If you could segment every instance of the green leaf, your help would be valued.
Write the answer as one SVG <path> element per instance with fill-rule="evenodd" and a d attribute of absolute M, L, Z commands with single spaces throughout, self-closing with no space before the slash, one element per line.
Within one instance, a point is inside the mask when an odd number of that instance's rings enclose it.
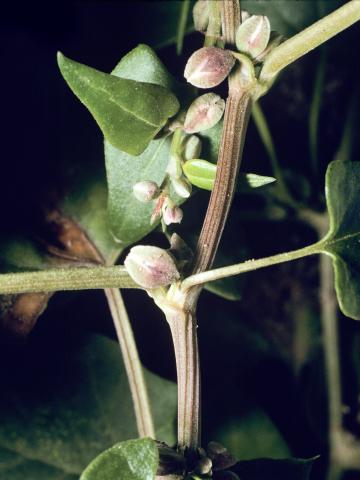
<path fill-rule="evenodd" d="M 207 190 L 212 190 L 214 185 L 216 173 L 216 165 L 205 160 L 199 159 L 195 159 L 186 161 L 183 167 L 184 173 L 192 184 L 200 188 Z M 240 173 L 239 176 L 237 190 L 240 192 L 247 192 L 273 182 L 277 179 L 270 177 L 262 176 L 250 173 Z"/>
<path fill-rule="evenodd" d="M 309 459 L 297 459 L 297 458 L 278 460 L 264 458 L 255 460 L 238 462 L 231 470 L 235 472 L 243 480 L 309 480 L 312 466 L 317 457 Z"/>
<path fill-rule="evenodd" d="M 156 474 L 159 461 L 158 449 L 154 440 L 145 438 L 145 439 L 130 440 L 125 442 L 119 443 L 102 453 L 88 466 L 79 479 L 81 480 L 153 480 Z"/>
<path fill-rule="evenodd" d="M 139 202 L 134 196 L 132 189 L 134 184 L 140 181 L 147 180 L 154 181 L 160 185 L 165 177 L 165 172 L 169 159 L 171 138 L 161 138 L 152 141 L 141 155 L 134 157 L 119 150 L 106 141 L 104 145 L 108 187 L 108 205 L 109 225 L 114 236 L 123 247 L 139 240 L 154 229 L 156 225 L 150 225 L 150 218 L 156 202 L 151 202 L 147 204 Z M 112 72 L 112 74 L 124 79 L 139 80 L 159 85 L 168 88 L 175 88 L 176 82 L 167 71 L 153 50 L 145 45 L 139 45 L 127 54 L 118 64 Z"/>
<path fill-rule="evenodd" d="M 321 246 L 323 251 L 332 257 L 335 271 L 335 285 L 340 308 L 344 314 L 355 319 L 360 319 L 360 162 L 349 162 L 335 161 L 330 163 L 326 175 L 326 194 L 327 206 L 330 218 L 330 227 L 329 232 L 322 242 Z"/>
<path fill-rule="evenodd" d="M 121 78 L 107 74 L 69 59 L 59 53 L 58 58 L 59 67 L 64 78 L 74 93 L 89 110 L 99 125 L 106 139 L 115 147 L 132 155 L 138 155 L 142 153 L 148 144 L 161 129 L 169 118 L 176 114 L 179 108 L 179 104 L 175 96 L 162 86 Z"/>
<path fill-rule="evenodd" d="M 242 0 L 242 8 L 252 14 L 259 15 L 266 15 L 270 21 L 271 29 L 276 31 L 286 36 L 290 36 L 300 31 L 316 21 L 320 18 L 341 5 L 341 0 L 315 0 L 311 1 L 305 0 L 297 0 L 295 9 L 293 3 L 286 0 Z"/>
<path fill-rule="evenodd" d="M 223 424 L 221 428 L 216 434 L 216 440 L 225 445 L 232 454 L 237 458 L 248 460 L 260 457 L 266 457 L 281 458 L 290 456 L 290 451 L 284 439 L 274 424 L 262 409 L 255 408 L 236 418 L 231 418 Z"/>
<path fill-rule="evenodd" d="M 159 186 L 164 179 L 169 159 L 171 140 L 167 137 L 151 141 L 144 153 L 137 157 L 133 157 L 115 148 L 105 141 L 105 154 L 108 184 L 108 214 L 110 228 L 113 234 L 123 247 L 136 242 L 154 229 L 155 225 L 150 225 L 150 218 L 156 202 L 143 203 L 137 200 L 133 194 L 133 184 L 145 180 L 155 181 Z"/>
<path fill-rule="evenodd" d="M 138 436 L 129 388 L 118 344 L 113 341 L 100 336 L 93 335 L 65 347 L 54 346 L 49 354 L 50 350 L 40 354 L 41 358 L 34 360 L 30 351 L 23 369 L 23 377 L 10 380 L 6 380 L 7 365 L 2 365 L 1 370 L 2 393 L 0 400 L 0 448 L 9 453 L 7 476 L 1 475 L 1 480 L 20 480 L 18 473 L 18 463 L 32 463 L 32 471 L 39 472 L 39 477 L 24 477 L 28 480 L 39 480 L 46 477 L 42 472 L 48 472 L 47 480 L 73 480 L 74 474 L 78 477 L 87 465 L 100 453 L 114 444 Z M 153 411 L 157 438 L 170 444 L 175 443 L 176 395 L 176 386 L 171 382 L 164 380 L 145 370 L 145 375 Z M 38 374 L 40 364 L 44 366 Z"/>

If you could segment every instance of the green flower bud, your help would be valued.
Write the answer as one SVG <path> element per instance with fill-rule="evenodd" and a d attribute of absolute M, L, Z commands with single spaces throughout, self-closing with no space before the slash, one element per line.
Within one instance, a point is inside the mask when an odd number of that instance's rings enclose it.
<path fill-rule="evenodd" d="M 178 179 L 173 178 L 171 179 L 171 183 L 177 195 L 178 195 L 183 198 L 188 198 L 191 194 L 192 188 L 190 182 L 189 182 L 183 177 Z"/>
<path fill-rule="evenodd" d="M 192 54 L 186 65 L 184 75 L 187 81 L 198 88 L 211 88 L 220 84 L 229 74 L 235 63 L 235 59 L 230 51 L 215 47 L 203 47 Z"/>
<path fill-rule="evenodd" d="M 186 141 L 183 155 L 185 160 L 191 160 L 199 157 L 201 153 L 202 143 L 200 139 L 195 135 L 191 135 Z"/>
<path fill-rule="evenodd" d="M 190 106 L 185 117 L 184 128 L 185 132 L 190 133 L 194 133 L 209 129 L 219 122 L 225 110 L 225 101 L 218 95 L 214 93 L 207 93 L 197 98 Z"/>
<path fill-rule="evenodd" d="M 151 181 L 144 181 L 136 183 L 133 187 L 133 193 L 137 200 L 138 200 L 144 203 L 149 202 L 154 199 L 159 195 L 160 191 L 159 192 L 159 187 L 155 182 Z"/>
<path fill-rule="evenodd" d="M 167 251 L 157 247 L 151 246 L 143 246 L 139 245 L 131 248 L 130 252 L 124 262 L 125 268 L 133 280 L 145 289 L 152 289 L 169 285 L 179 279 L 180 275 L 178 271 L 173 258 Z"/>
<path fill-rule="evenodd" d="M 239 27 L 236 33 L 236 45 L 239 51 L 247 54 L 254 58 L 261 54 L 265 49 L 269 41 L 271 29 L 269 19 L 265 16 L 261 16 L 253 15 L 243 22 Z"/>
<path fill-rule="evenodd" d="M 209 0 L 198 0 L 195 4 L 193 10 L 193 21 L 195 29 L 196 30 L 201 32 L 205 32 L 208 26 L 209 22 L 210 9 Z"/>

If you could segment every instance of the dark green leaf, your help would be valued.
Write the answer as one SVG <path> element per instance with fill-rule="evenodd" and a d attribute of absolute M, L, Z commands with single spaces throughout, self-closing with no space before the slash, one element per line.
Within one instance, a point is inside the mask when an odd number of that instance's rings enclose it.
<path fill-rule="evenodd" d="M 38 376 L 32 366 L 30 357 L 21 380 L 7 382 L 2 378 L 2 392 L 0 400 L 0 448 L 9 452 L 7 477 L 1 476 L 1 480 L 17 480 L 18 463 L 34 462 L 31 467 L 34 472 L 39 471 L 39 477 L 30 477 L 25 480 L 40 480 L 43 471 L 48 473 L 46 480 L 60 480 L 59 470 L 66 480 L 73 480 L 73 475 L 79 475 L 84 469 L 98 454 L 116 443 L 136 437 L 137 433 L 131 398 L 118 344 L 101 336 L 90 336 L 84 343 L 75 345 L 64 352 L 62 347 L 61 352 L 54 347 L 52 355 L 44 353 L 43 364 L 52 365 Z M 145 372 L 155 422 L 157 438 L 173 445 L 175 439 L 176 395 L 176 385 L 164 380 L 149 372 Z M 11 453 L 20 457 L 11 462 Z M 3 374 L 6 374 L 7 367 L 3 365 Z"/>
<path fill-rule="evenodd" d="M 168 119 L 177 113 L 179 104 L 175 96 L 162 86 L 121 78 L 109 75 L 69 59 L 59 53 L 58 58 L 59 67 L 64 78 L 72 90 L 90 111 L 99 125 L 106 139 L 115 147 L 132 155 L 138 155 L 143 152 L 148 144 L 165 124 Z"/>
<path fill-rule="evenodd" d="M 309 480 L 312 466 L 315 459 L 298 459 L 297 458 L 280 460 L 268 459 L 263 459 L 237 462 L 239 463 L 230 469 L 237 473 L 242 480 Z"/>
<path fill-rule="evenodd" d="M 277 31 L 283 35 L 287 36 L 291 36 L 305 28 L 341 5 L 340 0 L 315 0 L 311 1 L 305 0 L 297 0 L 295 9 L 293 3 L 286 0 L 243 0 L 241 5 L 243 9 L 253 14 L 260 15 L 265 15 L 269 17 L 271 29 Z"/>
<path fill-rule="evenodd" d="M 192 159 L 194 160 L 189 160 L 183 165 L 184 173 L 192 184 L 200 188 L 207 190 L 212 190 L 214 185 L 216 173 L 216 165 L 205 160 L 199 159 Z M 240 192 L 247 192 L 273 182 L 277 179 L 272 177 L 268 177 L 250 173 L 240 173 L 238 181 L 237 190 Z"/>
<path fill-rule="evenodd" d="M 157 470 L 159 459 L 158 449 L 154 440 L 145 438 L 145 439 L 130 440 L 125 442 L 119 443 L 102 453 L 88 466 L 81 476 L 80 480 L 153 480 Z"/>
<path fill-rule="evenodd" d="M 322 244 L 323 251 L 332 257 L 335 271 L 335 282 L 337 295 L 340 307 L 344 314 L 355 319 L 360 319 L 360 162 L 350 162 L 334 161 L 329 165 L 326 176 L 326 190 L 327 206 L 330 218 L 330 229 Z"/>

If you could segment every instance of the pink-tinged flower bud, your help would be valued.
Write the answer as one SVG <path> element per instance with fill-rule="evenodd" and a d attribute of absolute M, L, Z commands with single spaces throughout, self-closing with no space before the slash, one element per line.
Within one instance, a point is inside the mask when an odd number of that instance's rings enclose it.
<path fill-rule="evenodd" d="M 192 54 L 186 65 L 184 75 L 187 81 L 198 88 L 211 88 L 220 84 L 229 74 L 235 63 L 235 59 L 230 51 L 215 47 L 203 47 Z"/>
<path fill-rule="evenodd" d="M 198 0 L 195 4 L 193 8 L 193 19 L 195 30 L 202 32 L 205 32 L 207 28 L 209 23 L 210 9 L 209 0 Z"/>
<path fill-rule="evenodd" d="M 127 271 L 133 280 L 145 289 L 152 289 L 169 285 L 179 279 L 180 275 L 178 271 L 173 258 L 166 250 L 152 246 L 143 246 L 139 245 L 131 248 L 130 252 L 124 262 Z"/>
<path fill-rule="evenodd" d="M 189 182 L 183 177 L 178 179 L 172 178 L 171 181 L 172 187 L 173 187 L 176 194 L 183 198 L 188 198 L 191 194 L 192 188 L 190 182 Z"/>
<path fill-rule="evenodd" d="M 219 95 L 212 93 L 207 93 L 197 98 L 190 106 L 187 112 L 184 124 L 184 130 L 188 133 L 194 133 L 209 129 L 219 122 L 224 112 L 225 106 L 225 102 Z"/>
<path fill-rule="evenodd" d="M 265 49 L 269 41 L 271 29 L 269 19 L 265 16 L 259 16 L 253 15 L 243 22 L 239 27 L 236 33 L 236 45 L 239 51 L 247 54 L 254 58 L 261 54 Z"/>
<path fill-rule="evenodd" d="M 133 193 L 137 200 L 138 200 L 144 203 L 149 202 L 154 199 L 157 198 L 160 192 L 159 187 L 155 182 L 151 181 L 143 181 L 136 183 L 133 187 Z"/>
<path fill-rule="evenodd" d="M 181 222 L 183 217 L 183 213 L 182 209 L 174 205 L 174 206 L 169 205 L 165 205 L 164 209 L 163 210 L 163 219 L 165 224 L 168 225 Z"/>
<path fill-rule="evenodd" d="M 202 143 L 200 139 L 195 135 L 191 135 L 186 141 L 183 156 L 185 161 L 195 159 L 195 158 L 199 158 L 201 153 Z"/>

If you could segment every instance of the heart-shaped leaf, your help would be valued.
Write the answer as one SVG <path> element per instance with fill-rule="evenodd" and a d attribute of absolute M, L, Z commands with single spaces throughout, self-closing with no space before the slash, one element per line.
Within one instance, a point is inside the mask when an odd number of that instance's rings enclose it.
<path fill-rule="evenodd" d="M 184 173 L 192 184 L 200 188 L 211 191 L 214 185 L 217 167 L 213 163 L 200 159 L 195 159 L 186 161 L 183 167 Z M 240 192 L 247 192 L 273 182 L 277 179 L 272 177 L 262 176 L 250 173 L 240 173 L 238 181 L 237 190 Z"/>
<path fill-rule="evenodd" d="M 154 440 L 146 438 L 144 439 L 131 440 L 117 444 L 102 453 L 94 460 L 90 464 L 85 470 L 81 476 L 80 480 L 153 480 L 156 473 L 159 461 L 158 449 Z"/>
<path fill-rule="evenodd" d="M 0 402 L 0 436 L 1 480 L 14 480 L 25 478 L 29 480 L 72 480 L 79 477 L 84 468 L 100 453 L 114 444 L 137 436 L 137 430 L 127 378 L 117 343 L 104 337 L 93 335 L 72 344 L 54 346 L 50 349 L 37 349 L 36 355 L 30 338 L 29 350 L 21 367 L 21 375 L 8 375 L 8 366 L 3 363 L 0 372 L 2 391 Z M 176 385 L 145 370 L 145 376 L 153 412 L 157 438 L 170 444 L 175 442 Z M 29 466 L 29 475 L 25 470 L 25 466 Z M 20 477 L 20 471 L 25 475 Z"/>
<path fill-rule="evenodd" d="M 344 314 L 355 319 L 360 319 L 360 162 L 350 162 L 334 161 L 329 165 L 326 175 L 326 198 L 330 221 L 330 231 L 321 243 L 322 252 L 329 254 L 332 258 L 335 271 L 335 286 L 340 307 Z"/>
<path fill-rule="evenodd" d="M 74 93 L 86 106 L 95 118 L 105 137 L 113 146 L 132 155 L 140 155 L 149 143 L 165 124 L 168 119 L 177 113 L 179 106 L 178 100 L 171 92 L 161 86 L 109 75 L 92 68 L 69 59 L 59 52 L 58 57 L 59 67 L 64 78 Z"/>

